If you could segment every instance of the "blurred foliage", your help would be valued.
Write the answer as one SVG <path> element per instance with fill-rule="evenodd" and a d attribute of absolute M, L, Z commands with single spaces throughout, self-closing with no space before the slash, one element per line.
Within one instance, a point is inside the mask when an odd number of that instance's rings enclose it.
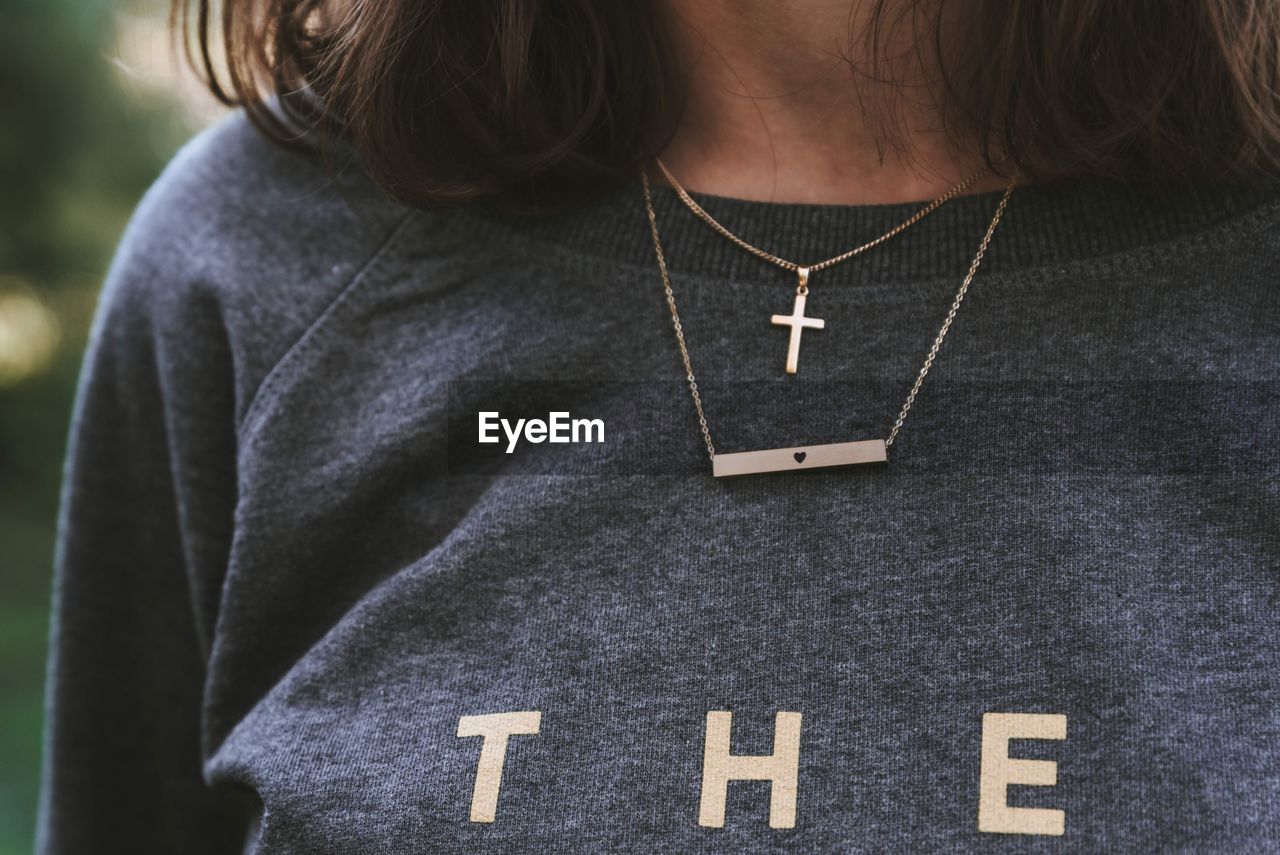
<path fill-rule="evenodd" d="M 117 54 L 120 21 L 149 22 L 147 33 L 163 35 L 164 5 L 160 0 L 0 0 L 5 22 L 0 35 L 0 279 L 17 283 L 53 311 L 62 332 L 56 353 L 37 374 L 0 388 L 0 855 L 31 851 L 38 788 L 42 719 L 41 713 L 54 531 L 61 466 L 76 376 L 97 290 L 115 244 L 138 198 L 191 129 L 170 88 L 131 78 Z"/>

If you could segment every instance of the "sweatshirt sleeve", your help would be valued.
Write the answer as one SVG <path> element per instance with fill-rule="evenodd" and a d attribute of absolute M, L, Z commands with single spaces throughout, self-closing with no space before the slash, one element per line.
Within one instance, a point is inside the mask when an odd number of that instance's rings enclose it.
<path fill-rule="evenodd" d="M 37 852 L 233 853 L 242 849 L 247 816 L 241 796 L 208 788 L 202 777 L 202 693 L 218 594 L 229 548 L 235 492 L 234 396 L 228 343 L 215 299 L 184 278 L 177 248 L 165 245 L 164 204 L 145 203 L 119 249 L 100 302 L 78 388 L 64 475 L 56 557 L 51 647 L 46 702 L 45 756 Z"/>

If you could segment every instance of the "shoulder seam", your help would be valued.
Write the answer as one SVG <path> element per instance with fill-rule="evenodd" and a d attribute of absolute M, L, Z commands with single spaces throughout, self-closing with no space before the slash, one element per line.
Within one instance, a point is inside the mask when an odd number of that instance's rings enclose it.
<path fill-rule="evenodd" d="M 249 398 L 242 417 L 236 427 L 237 442 L 243 444 L 245 432 L 263 401 L 277 380 L 281 366 L 288 362 L 292 355 L 303 347 L 317 329 L 336 309 L 397 240 L 408 224 L 417 214 L 417 210 L 409 210 L 397 221 L 359 267 L 337 290 L 332 298 L 326 302 L 321 310 L 306 326 L 267 371 Z"/>

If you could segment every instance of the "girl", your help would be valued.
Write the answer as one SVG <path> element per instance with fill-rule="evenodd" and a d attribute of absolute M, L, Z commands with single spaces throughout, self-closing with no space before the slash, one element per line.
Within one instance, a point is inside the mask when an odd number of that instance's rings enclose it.
<path fill-rule="evenodd" d="M 1006 2 L 918 0 L 669 0 L 665 3 L 511 0 L 227 0 L 218 11 L 203 0 L 185 17 L 216 92 L 244 109 L 190 144 L 143 202 L 109 277 L 79 391 L 61 525 L 41 847 L 42 852 L 982 851 L 1013 839 L 1031 849 L 1260 851 L 1280 847 L 1280 530 L 1280 320 L 1277 153 L 1280 136 L 1280 6 L 1271 0 Z"/>

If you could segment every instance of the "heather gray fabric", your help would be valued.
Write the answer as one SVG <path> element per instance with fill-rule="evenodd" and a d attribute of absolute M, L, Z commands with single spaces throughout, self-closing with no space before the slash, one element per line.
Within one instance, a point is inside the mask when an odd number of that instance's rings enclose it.
<path fill-rule="evenodd" d="M 536 226 L 471 211 L 411 212 L 383 199 L 359 174 L 270 147 L 238 116 L 191 144 L 143 203 L 108 280 L 81 386 L 68 465 L 58 571 L 41 850 L 46 852 L 899 851 L 1258 851 L 1280 847 L 1280 286 L 1280 192 L 1270 184 L 1192 187 L 1155 200 L 1098 181 L 1019 191 L 887 467 L 713 481 L 683 380 L 636 187 Z M 806 333 L 798 377 L 782 374 L 787 334 L 768 319 L 792 306 L 788 277 L 726 244 L 659 189 L 656 204 L 709 417 L 721 451 L 885 436 L 998 198 L 962 197 L 863 260 L 815 275 L 808 309 L 828 327 Z M 1064 837 L 980 832 L 978 828 L 985 713 L 1065 715 L 1066 739 L 1013 740 L 1010 755 L 1056 762 L 1056 786 L 1010 786 L 1009 804 L 1065 811 Z M 723 828 L 701 826 L 704 739 L 710 711 L 730 711 L 733 754 L 771 754 L 777 712 L 801 713 L 794 828 L 770 828 L 770 781 L 730 782 Z M 821 258 L 887 229 L 915 206 L 817 208 L 710 199 L 708 208 L 746 236 L 794 258 Z M 469 821 L 482 739 L 457 735 L 461 716 L 536 711 L 540 732 L 509 738 L 493 823 Z M 477 411 L 529 418 L 559 409 L 606 422 L 604 444 L 479 446 Z"/>

